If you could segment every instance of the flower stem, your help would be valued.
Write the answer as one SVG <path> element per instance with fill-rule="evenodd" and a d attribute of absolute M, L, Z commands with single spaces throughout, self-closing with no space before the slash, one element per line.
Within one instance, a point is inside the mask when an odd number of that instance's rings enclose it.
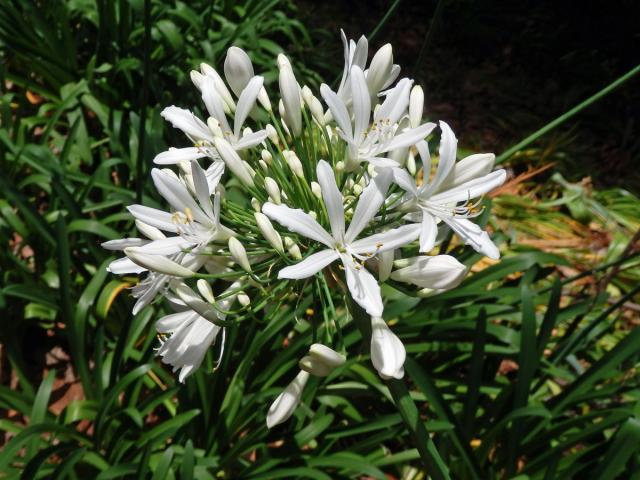
<path fill-rule="evenodd" d="M 396 379 L 389 379 L 384 381 L 412 439 L 430 478 L 437 480 L 446 480 L 450 479 L 448 468 L 440 455 L 427 430 L 416 406 L 412 399 L 404 381 Z M 369 315 L 358 305 L 353 302 L 348 295 L 346 301 L 354 321 L 363 336 L 363 341 L 368 347 L 370 343 L 371 331 L 371 324 Z"/>

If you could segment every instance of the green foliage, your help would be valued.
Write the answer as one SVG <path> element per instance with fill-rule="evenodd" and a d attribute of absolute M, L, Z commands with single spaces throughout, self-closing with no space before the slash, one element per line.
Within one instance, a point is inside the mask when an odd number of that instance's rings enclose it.
<path fill-rule="evenodd" d="M 289 2 L 273 0 L 237 2 L 149 2 L 151 49 L 145 49 L 144 1 L 68 1 L 50 2 L 0 2 L 0 35 L 7 87 L 0 104 L 0 240 L 2 326 L 0 336 L 16 387 L 0 386 L 0 408 L 9 414 L 0 419 L 7 440 L 0 454 L 0 471 L 8 478 L 311 478 L 316 479 L 399 476 L 418 479 L 422 449 L 431 453 L 433 478 L 575 478 L 627 478 L 640 467 L 640 420 L 638 375 L 640 332 L 630 326 L 622 308 L 638 296 L 637 263 L 622 241 L 605 264 L 572 277 L 560 277 L 553 266 L 568 265 L 566 258 L 515 245 L 500 263 L 479 270 L 477 254 L 453 247 L 475 271 L 458 289 L 428 298 L 409 297 L 401 288 L 389 291 L 388 319 L 407 346 L 406 383 L 382 381 L 369 367 L 360 329 L 346 312 L 326 305 L 328 286 L 322 282 L 308 284 L 299 299 L 284 298 L 266 311 L 254 307 L 252 320 L 227 328 L 224 360 L 213 370 L 219 352 L 209 352 L 202 368 L 182 385 L 154 356 L 154 323 L 163 307 L 154 304 L 133 318 L 127 292 L 131 279 L 112 279 L 104 269 L 112 257 L 98 245 L 132 230 L 132 220 L 123 212 L 145 180 L 138 172 L 172 135 L 158 118 L 161 104 L 192 102 L 187 71 L 203 60 L 218 66 L 230 44 L 247 47 L 258 70 L 273 82 L 273 57 L 286 46 L 293 57 L 303 58 L 313 42 Z M 264 421 L 268 405 L 290 379 L 298 359 L 329 320 L 340 323 L 350 360 L 324 382 L 312 378 L 292 420 L 269 432 Z M 34 348 L 47 335 L 68 354 L 84 395 L 66 402 L 58 414 L 52 410 L 56 374 L 33 369 Z M 637 227 L 637 198 L 608 191 L 597 194 L 591 210 L 603 207 L 629 228 Z M 583 278 L 614 271 L 615 291 L 584 286 Z M 300 75 L 315 83 L 312 63 Z M 145 204 L 158 201 L 142 189 Z M 144 103 L 140 85 L 149 89 Z"/>

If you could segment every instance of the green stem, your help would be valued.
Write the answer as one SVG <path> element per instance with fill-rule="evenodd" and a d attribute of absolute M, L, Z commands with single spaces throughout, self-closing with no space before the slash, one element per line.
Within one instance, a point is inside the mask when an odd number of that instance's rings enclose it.
<path fill-rule="evenodd" d="M 640 72 L 640 65 L 638 65 L 595 94 L 561 115 L 520 142 L 508 149 L 496 158 L 496 164 L 502 163 L 508 159 L 518 151 L 532 143 L 545 134 L 568 120 L 592 104 L 601 99 L 628 80 Z"/>
<path fill-rule="evenodd" d="M 435 480 L 450 480 L 448 468 L 444 462 L 430 436 L 404 381 L 396 379 L 390 379 L 384 381 L 391 394 L 392 398 L 419 453 L 422 461 L 430 477 Z M 358 305 L 353 302 L 350 297 L 347 297 L 347 304 L 355 323 L 360 331 L 364 342 L 369 346 L 371 335 L 371 327 L 370 316 Z"/>

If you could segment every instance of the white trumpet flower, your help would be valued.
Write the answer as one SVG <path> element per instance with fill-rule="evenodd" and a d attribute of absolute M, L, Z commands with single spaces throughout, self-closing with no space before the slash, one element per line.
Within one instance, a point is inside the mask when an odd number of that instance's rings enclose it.
<path fill-rule="evenodd" d="M 321 87 L 321 93 L 330 110 L 338 126 L 339 135 L 347 142 L 349 149 L 349 156 L 346 167 L 351 171 L 360 163 L 367 162 L 380 167 L 399 167 L 399 163 L 383 154 L 399 149 L 412 146 L 423 140 L 429 135 L 436 125 L 432 123 L 426 123 L 417 127 L 401 131 L 398 122 L 408 109 L 411 80 L 403 79 L 388 93 L 384 102 L 374 113 L 373 124 L 370 125 L 371 103 L 369 92 L 363 71 L 357 66 L 352 66 L 350 78 L 353 107 L 353 125 L 345 103 L 325 83 Z"/>
<path fill-rule="evenodd" d="M 475 204 L 470 204 L 470 200 L 480 196 L 503 184 L 506 178 L 506 172 L 502 169 L 483 174 L 486 169 L 486 162 L 474 173 L 482 176 L 469 179 L 461 170 L 456 177 L 466 180 L 462 183 L 456 182 L 455 172 L 450 188 L 442 189 L 443 183 L 448 180 L 456 161 L 457 140 L 452 130 L 445 122 L 441 121 L 440 126 L 442 133 L 440 144 L 440 157 L 437 170 L 431 182 L 425 182 L 418 187 L 407 173 L 399 169 L 394 170 L 395 181 L 409 194 L 404 209 L 411 209 L 421 214 L 420 252 L 428 252 L 434 247 L 437 233 L 437 219 L 443 221 L 466 243 L 479 252 L 493 259 L 499 258 L 499 251 L 487 233 L 469 219 L 478 215 Z M 421 154 L 424 165 L 425 176 L 430 170 L 430 162 L 426 154 Z"/>
<path fill-rule="evenodd" d="M 394 378 L 399 379 L 403 378 L 404 374 L 404 370 L 403 366 L 406 358 L 406 351 L 404 345 L 400 340 L 390 329 L 384 320 L 378 316 L 373 316 L 371 320 L 371 361 L 381 378 L 386 379 Z"/>
<path fill-rule="evenodd" d="M 379 284 L 375 279 L 364 267 L 364 262 L 369 258 L 379 253 L 402 246 L 416 239 L 419 234 L 419 225 L 407 225 L 358 240 L 355 240 L 373 218 L 384 201 L 386 192 L 391 179 L 389 172 L 382 172 L 372 180 L 362 193 L 348 229 L 345 230 L 345 215 L 342 195 L 338 189 L 333 171 L 328 163 L 322 160 L 317 165 L 317 179 L 322 191 L 322 195 L 327 211 L 331 228 L 331 234 L 318 224 L 311 216 L 299 209 L 267 203 L 263 207 L 263 213 L 290 230 L 325 245 L 327 249 L 314 253 L 295 265 L 284 268 L 278 274 L 278 278 L 300 279 L 312 276 L 336 260 L 340 259 L 345 270 L 347 285 L 354 300 L 372 316 L 382 316 L 383 307 Z"/>

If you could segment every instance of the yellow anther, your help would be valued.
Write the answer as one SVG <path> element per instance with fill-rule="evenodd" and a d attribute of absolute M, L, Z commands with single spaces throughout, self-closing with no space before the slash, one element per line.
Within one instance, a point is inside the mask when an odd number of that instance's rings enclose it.
<path fill-rule="evenodd" d="M 184 221 L 185 225 L 187 223 L 193 222 L 194 217 L 193 216 L 192 210 L 188 207 L 186 207 L 184 213 L 185 211 L 186 220 Z"/>

